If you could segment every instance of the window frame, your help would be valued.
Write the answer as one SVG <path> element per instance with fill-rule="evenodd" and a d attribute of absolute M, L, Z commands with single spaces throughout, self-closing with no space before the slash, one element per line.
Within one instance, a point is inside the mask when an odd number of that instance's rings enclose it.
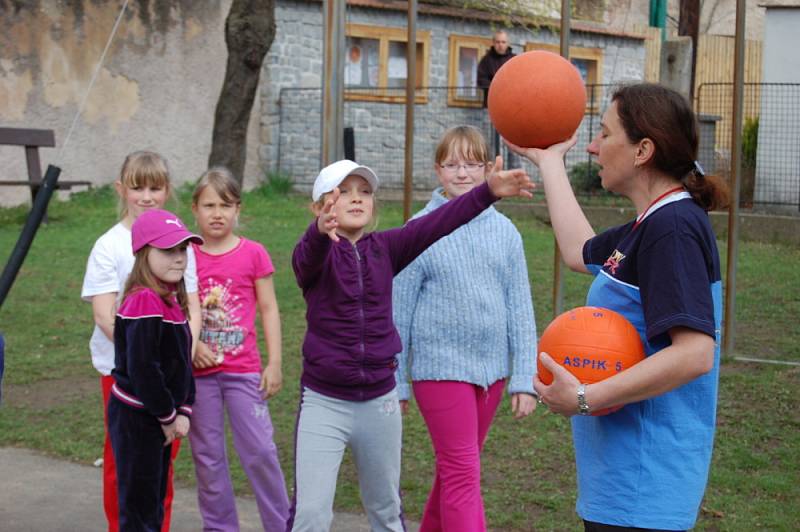
<path fill-rule="evenodd" d="M 373 87 L 371 93 L 364 93 L 362 89 L 344 87 L 344 98 L 348 101 L 366 101 L 392 103 L 406 103 L 406 93 L 398 97 L 396 88 L 388 88 L 388 65 L 390 42 L 401 42 L 408 45 L 408 34 L 405 28 L 349 23 L 346 26 L 346 37 L 378 40 L 378 58 L 379 70 L 377 87 Z M 417 31 L 416 40 L 417 47 L 422 46 L 422 52 L 417 54 L 416 69 L 416 88 L 415 103 L 427 103 L 428 99 L 427 91 L 419 91 L 419 89 L 428 86 L 428 77 L 430 57 L 430 40 L 431 32 L 427 30 Z"/>
<path fill-rule="evenodd" d="M 597 85 L 602 83 L 603 53 L 603 49 L 599 48 L 594 48 L 571 46 L 569 50 L 570 55 L 570 59 L 579 59 L 589 61 L 594 63 L 593 68 L 588 70 L 586 83 L 588 85 Z M 599 87 L 593 87 L 594 99 L 587 93 L 586 113 L 596 113 L 599 111 L 600 99 L 603 90 Z M 538 50 L 543 50 L 555 53 L 560 55 L 560 45 L 537 42 L 528 42 L 525 46 L 525 51 Z"/>
<path fill-rule="evenodd" d="M 449 34 L 449 41 L 448 72 L 448 86 L 452 88 L 448 90 L 447 105 L 453 107 L 476 108 L 482 108 L 483 104 L 483 89 L 478 88 L 479 94 L 477 100 L 468 99 L 459 97 L 456 90 L 454 88 L 459 86 L 458 83 L 459 52 L 461 48 L 477 48 L 478 52 L 478 63 L 484 57 L 486 53 L 492 45 L 492 39 L 473 35 L 457 34 Z"/>

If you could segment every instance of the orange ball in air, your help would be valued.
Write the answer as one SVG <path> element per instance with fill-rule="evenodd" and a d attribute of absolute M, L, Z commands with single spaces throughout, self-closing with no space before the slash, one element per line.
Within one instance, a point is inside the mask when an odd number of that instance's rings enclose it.
<path fill-rule="evenodd" d="M 582 383 L 587 384 L 601 381 L 631 367 L 645 358 L 644 346 L 636 329 L 629 321 L 620 314 L 605 308 L 585 306 L 573 309 L 560 315 L 548 325 L 541 337 L 538 348 L 538 353 L 547 352 L 553 360 L 567 369 Z M 539 379 L 546 385 L 552 384 L 553 374 L 543 366 L 537 355 L 537 364 Z M 604 415 L 620 409 L 624 405 L 620 405 L 591 413 L 594 415 Z"/>
<path fill-rule="evenodd" d="M 550 52 L 537 50 L 523 53 L 510 59 L 498 70 L 490 84 L 487 103 L 490 118 L 496 129 L 504 138 L 521 147 L 545 148 L 559 142 L 569 139 L 579 126 L 584 116 L 586 104 L 586 89 L 580 74 L 574 65 L 559 55 Z"/>

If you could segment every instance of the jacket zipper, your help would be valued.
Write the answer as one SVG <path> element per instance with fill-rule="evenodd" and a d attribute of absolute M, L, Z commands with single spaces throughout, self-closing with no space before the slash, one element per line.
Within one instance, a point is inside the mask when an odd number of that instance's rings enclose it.
<path fill-rule="evenodd" d="M 365 380 L 364 361 L 365 363 L 365 323 L 364 300 L 364 287 L 363 274 L 361 266 L 361 257 L 356 244 L 352 243 L 355 254 L 359 286 L 359 317 L 360 321 L 359 325 L 360 337 L 359 349 L 361 357 L 360 375 L 363 384 Z M 363 396 L 363 392 L 359 393 Z"/>

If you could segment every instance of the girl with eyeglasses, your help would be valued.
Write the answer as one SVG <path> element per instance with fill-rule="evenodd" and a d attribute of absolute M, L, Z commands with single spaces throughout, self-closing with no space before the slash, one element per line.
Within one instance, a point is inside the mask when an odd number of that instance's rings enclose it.
<path fill-rule="evenodd" d="M 407 412 L 412 390 L 429 431 L 436 456 L 435 476 L 421 523 L 421 531 L 484 531 L 486 526 L 480 487 L 480 453 L 507 384 L 511 397 L 511 411 L 518 420 L 536 409 L 533 382 L 535 372 L 536 332 L 531 294 L 521 236 L 511 221 L 491 206 L 469 222 L 433 244 L 395 278 L 393 293 L 394 320 L 404 347 L 398 356 L 397 387 L 403 413 Z M 480 131 L 470 126 L 457 126 L 445 132 L 435 152 L 435 170 L 441 186 L 435 190 L 429 203 L 415 218 L 433 212 L 482 184 L 492 170 L 487 144 Z"/>

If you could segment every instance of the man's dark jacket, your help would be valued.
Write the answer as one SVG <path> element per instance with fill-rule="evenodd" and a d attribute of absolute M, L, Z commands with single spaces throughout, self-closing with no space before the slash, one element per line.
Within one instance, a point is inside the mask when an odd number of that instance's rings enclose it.
<path fill-rule="evenodd" d="M 477 73 L 477 85 L 484 89 L 484 107 L 486 107 L 488 94 L 488 89 L 496 73 L 503 64 L 516 55 L 509 46 L 506 53 L 501 55 L 497 53 L 492 45 L 478 64 Z"/>

